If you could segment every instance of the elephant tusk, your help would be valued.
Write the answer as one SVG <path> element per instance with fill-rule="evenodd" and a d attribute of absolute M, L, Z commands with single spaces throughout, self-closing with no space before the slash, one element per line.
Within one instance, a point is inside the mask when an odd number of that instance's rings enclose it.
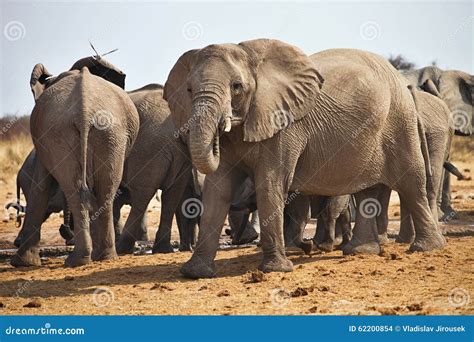
<path fill-rule="evenodd" d="M 231 121 L 231 117 L 229 116 L 228 115 L 225 119 L 225 124 L 224 131 L 226 132 L 230 132 L 232 125 Z"/>

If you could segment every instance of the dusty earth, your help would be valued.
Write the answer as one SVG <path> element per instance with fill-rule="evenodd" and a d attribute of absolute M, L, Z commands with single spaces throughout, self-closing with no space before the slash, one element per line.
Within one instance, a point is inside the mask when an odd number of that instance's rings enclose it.
<path fill-rule="evenodd" d="M 5 212 L 0 228 L 0 314 L 162 314 L 169 315 L 207 314 L 224 315 L 247 314 L 391 314 L 474 314 L 474 242 L 474 181 L 458 181 L 453 179 L 453 204 L 459 216 L 441 225 L 449 242 L 444 250 L 427 253 L 406 254 L 408 246 L 389 242 L 381 256 L 344 256 L 338 251 L 308 257 L 295 250 L 287 252 L 295 265 L 294 273 L 263 274 L 256 271 L 260 258 L 259 248 L 254 245 L 236 248 L 225 246 L 226 236 L 222 238 L 223 245 L 217 256 L 218 279 L 188 280 L 179 275 L 179 267 L 192 255 L 186 251 L 172 254 L 123 256 L 115 260 L 96 263 L 74 269 L 63 268 L 64 256 L 43 258 L 43 266 L 17 269 L 10 266 L 8 258 L 14 251 L 12 242 L 18 231 L 13 220 L 14 215 Z M 43 225 L 41 246 L 65 246 L 57 231 L 62 218 L 56 214 Z M 6 203 L 15 198 L 14 177 L 1 177 L 0 197 Z M 392 238 L 398 229 L 399 207 L 398 197 L 394 194 L 390 209 L 390 231 Z M 154 236 L 159 219 L 159 204 L 155 200 L 149 207 L 149 237 Z M 474 176 L 474 162 L 466 163 L 457 162 L 457 166 L 467 175 Z M 314 221 L 307 230 L 308 237 L 314 232 Z M 173 239 L 179 239 L 175 228 Z M 127 209 L 122 213 L 126 219 Z"/>

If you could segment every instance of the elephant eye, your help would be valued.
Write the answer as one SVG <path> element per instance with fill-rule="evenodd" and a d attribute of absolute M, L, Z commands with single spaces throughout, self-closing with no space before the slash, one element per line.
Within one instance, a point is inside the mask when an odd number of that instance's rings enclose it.
<path fill-rule="evenodd" d="M 187 91 L 190 93 L 192 93 L 192 89 L 189 87 L 188 86 Z"/>
<path fill-rule="evenodd" d="M 241 82 L 235 82 L 233 83 L 232 84 L 232 89 L 234 92 L 238 92 L 242 91 L 243 87 L 243 86 Z"/>

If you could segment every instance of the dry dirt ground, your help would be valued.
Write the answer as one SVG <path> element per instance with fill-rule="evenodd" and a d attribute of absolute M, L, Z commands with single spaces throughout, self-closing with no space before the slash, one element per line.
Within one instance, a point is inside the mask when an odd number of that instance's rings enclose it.
<path fill-rule="evenodd" d="M 123 256 L 115 260 L 96 263 L 74 269 L 63 268 L 64 257 L 43 257 L 43 266 L 17 269 L 8 264 L 8 254 L 14 252 L 12 242 L 18 231 L 8 213 L 4 213 L 5 219 L 0 225 L 0 246 L 3 256 L 0 260 L 0 314 L 163 314 L 168 315 L 209 314 L 213 315 L 262 314 L 474 314 L 474 275 L 474 181 L 458 181 L 453 179 L 453 206 L 459 211 L 459 217 L 441 225 L 447 233 L 447 246 L 443 250 L 427 253 L 406 254 L 408 246 L 389 242 L 381 256 L 370 255 L 345 257 L 338 251 L 308 257 L 297 251 L 288 251 L 289 256 L 295 265 L 293 273 L 276 273 L 264 275 L 256 271 L 260 258 L 259 247 L 222 248 L 217 255 L 218 279 L 188 280 L 180 276 L 179 267 L 192 255 L 186 251 L 172 254 Z M 43 225 L 41 245 L 64 246 L 57 230 L 62 219 L 56 214 Z M 14 177 L 0 177 L 0 199 L 7 203 L 15 198 Z M 398 229 L 399 209 L 398 197 L 393 196 L 390 209 L 390 232 L 394 235 Z M 149 209 L 149 237 L 154 236 L 159 219 L 159 203 L 153 202 Z M 474 162 L 460 162 L 456 165 L 468 175 L 474 176 Z M 307 233 L 311 234 L 315 227 L 312 222 Z M 173 239 L 178 239 L 175 228 Z"/>

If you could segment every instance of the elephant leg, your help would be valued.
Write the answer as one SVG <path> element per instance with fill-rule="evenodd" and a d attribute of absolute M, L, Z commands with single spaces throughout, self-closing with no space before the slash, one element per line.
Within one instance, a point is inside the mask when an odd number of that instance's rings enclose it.
<path fill-rule="evenodd" d="M 156 233 L 155 240 L 152 251 L 154 253 L 166 253 L 175 252 L 171 245 L 171 235 L 173 219 L 175 213 L 185 193 L 188 184 L 187 180 L 192 176 L 191 169 L 186 168 L 179 174 L 171 186 L 171 187 L 163 191 L 161 199 L 162 204 L 159 228 Z M 183 215 L 194 216 L 196 217 L 202 214 L 202 203 L 183 202 L 180 209 L 183 213 Z M 180 239 L 185 238 L 180 236 Z"/>
<path fill-rule="evenodd" d="M 180 238 L 179 251 L 191 251 L 193 246 L 195 242 L 196 224 L 196 218 L 188 217 L 184 216 L 181 209 L 183 206 L 184 201 L 190 198 L 197 198 L 192 185 L 192 179 L 187 185 L 181 200 L 176 209 L 175 214 L 178 227 L 179 233 Z"/>
<path fill-rule="evenodd" d="M 443 172 L 443 179 L 441 197 L 441 202 L 440 207 L 444 214 L 444 217 L 454 217 L 456 214 L 455 210 L 452 207 L 451 201 L 450 178 L 450 174 L 445 169 Z"/>
<path fill-rule="evenodd" d="M 389 205 L 391 194 L 391 189 L 385 185 L 382 184 L 378 186 L 378 200 L 380 204 L 381 209 L 379 215 L 376 216 L 376 221 L 380 244 L 385 244 L 389 242 L 387 231 L 388 229 L 388 221 L 389 223 L 388 214 Z"/>
<path fill-rule="evenodd" d="M 77 190 L 68 191 L 64 189 L 65 192 L 68 196 L 68 201 L 69 207 L 74 218 L 74 236 L 75 243 L 73 252 L 68 256 L 65 262 L 65 267 L 75 267 L 84 265 L 91 262 L 92 244 L 90 233 L 90 223 L 89 212 L 86 206 L 82 201 Z"/>
<path fill-rule="evenodd" d="M 328 204 L 326 196 L 312 196 L 311 203 L 311 216 L 317 218 L 316 229 L 315 234 L 313 238 L 313 244 L 317 245 L 324 242 L 327 238 L 326 235 L 327 231 L 326 222 L 322 218 L 322 214 Z"/>
<path fill-rule="evenodd" d="M 378 234 L 375 217 L 380 211 L 379 205 L 376 199 L 378 195 L 378 187 L 371 187 L 355 194 L 357 206 L 356 220 L 353 232 L 353 236 L 350 242 L 344 246 L 343 251 L 344 255 L 359 254 L 379 254 L 381 250 L 378 238 Z"/>
<path fill-rule="evenodd" d="M 154 244 L 152 249 L 152 253 L 172 253 L 175 251 L 171 245 L 171 237 L 172 223 L 175 211 L 178 205 L 180 200 L 180 196 L 177 196 L 175 191 L 171 188 L 162 192 L 161 201 L 162 204 L 161 209 L 160 222 L 159 227 L 156 233 Z M 197 208 L 198 212 L 203 208 Z"/>
<path fill-rule="evenodd" d="M 122 232 L 123 228 L 123 226 L 121 222 L 121 209 L 124 204 L 121 198 L 123 196 L 119 193 L 123 190 L 119 189 L 117 194 L 117 198 L 114 200 L 113 205 L 113 222 L 114 228 L 116 245 L 120 240 L 120 236 Z"/>
<path fill-rule="evenodd" d="M 319 249 L 326 252 L 330 252 L 334 249 L 335 239 L 336 221 L 329 212 L 328 213 L 329 209 L 328 206 L 321 214 L 319 219 L 320 219 L 325 222 L 324 223 L 325 229 L 326 227 L 325 237 L 324 241 L 323 241 L 317 245 L 318 249 Z"/>
<path fill-rule="evenodd" d="M 264 272 L 291 272 L 293 269 L 293 263 L 286 257 L 284 244 L 283 229 L 284 208 L 285 200 L 284 195 L 287 191 L 282 184 L 282 180 L 274 174 L 275 177 L 271 176 L 260 182 L 260 179 L 255 182 L 260 185 L 256 188 L 257 198 L 257 202 L 259 206 L 259 210 L 261 231 L 261 242 L 263 253 L 263 259 L 258 268 Z M 274 180 L 269 179 L 274 178 Z"/>
<path fill-rule="evenodd" d="M 445 240 L 438 228 L 438 222 L 434 220 L 433 212 L 430 207 L 430 203 L 428 197 L 425 183 L 419 181 L 421 177 L 417 174 L 406 174 L 406 177 L 400 182 L 397 185 L 400 196 L 407 205 L 407 209 L 411 214 L 413 220 L 415 232 L 415 238 L 410 247 L 410 251 L 429 251 L 441 248 L 446 244 Z"/>
<path fill-rule="evenodd" d="M 303 236 L 304 234 L 304 230 L 309 219 L 309 207 L 310 209 L 309 197 L 304 195 L 298 195 L 290 201 L 287 206 L 286 211 L 287 222 L 285 222 L 285 229 L 284 233 L 285 241 L 285 247 L 288 241 L 291 246 L 295 246 L 301 248 L 305 254 L 310 255 L 313 247 L 312 241 L 305 241 Z"/>
<path fill-rule="evenodd" d="M 145 216 L 148 205 L 156 192 L 154 188 L 134 188 L 130 189 L 131 195 L 131 209 L 120 237 L 119 242 L 117 245 L 117 253 L 121 255 L 126 254 L 132 254 L 134 250 L 135 242 L 140 240 L 143 236 L 143 226 L 146 230 Z"/>
<path fill-rule="evenodd" d="M 25 266 L 37 266 L 41 265 L 39 253 L 40 231 L 44 216 L 47 212 L 49 199 L 50 190 L 53 178 L 41 163 L 37 163 L 34 172 L 32 186 L 30 192 L 29 201 L 26 210 L 26 214 L 22 230 L 20 232 L 21 244 L 16 254 L 11 261 L 11 265 L 16 267 Z"/>
<path fill-rule="evenodd" d="M 338 249 L 342 249 L 352 238 L 351 216 L 351 212 L 350 207 L 349 205 L 341 214 L 338 218 L 336 222 L 336 224 L 340 226 L 341 227 L 342 237 L 342 242 Z"/>
<path fill-rule="evenodd" d="M 232 195 L 244 180 L 246 175 L 234 167 L 221 160 L 219 167 L 216 171 L 206 176 L 204 183 L 203 196 L 203 213 L 200 219 L 200 227 L 195 250 L 191 258 L 180 269 L 181 273 L 186 277 L 195 279 L 200 278 L 210 278 L 216 276 L 216 270 L 214 262 L 219 243 L 219 237 L 232 201 Z"/>
<path fill-rule="evenodd" d="M 93 247 L 92 258 L 95 261 L 107 260 L 116 258 L 117 256 L 115 245 L 115 235 L 113 223 L 113 198 L 108 198 L 103 201 L 98 199 L 99 210 L 91 216 L 91 231 L 95 233 L 92 236 Z"/>
<path fill-rule="evenodd" d="M 413 220 L 408 207 L 406 200 L 400 196 L 401 217 L 400 224 L 400 230 L 398 235 L 396 238 L 396 243 L 406 243 L 408 244 L 413 242 L 415 237 L 415 230 Z"/>

